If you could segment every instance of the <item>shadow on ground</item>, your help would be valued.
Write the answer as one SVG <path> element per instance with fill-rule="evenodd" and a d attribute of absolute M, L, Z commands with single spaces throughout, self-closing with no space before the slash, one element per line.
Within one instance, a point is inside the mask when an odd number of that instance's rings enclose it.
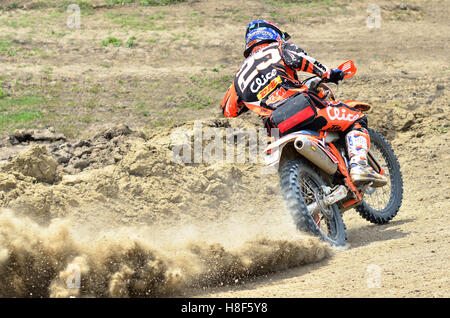
<path fill-rule="evenodd" d="M 405 232 L 400 228 L 398 226 L 415 221 L 415 219 L 409 218 L 410 219 L 399 220 L 395 220 L 383 225 L 370 224 L 356 228 L 351 228 L 347 229 L 347 233 L 348 237 L 347 241 L 351 246 L 351 248 L 359 247 L 367 245 L 375 242 L 393 240 L 402 238 L 408 235 L 410 232 Z"/>
<path fill-rule="evenodd" d="M 333 256 L 330 257 L 318 262 L 284 270 L 284 271 L 275 272 L 262 276 L 251 278 L 241 281 L 234 285 L 218 287 L 206 287 L 202 289 L 193 289 L 185 290 L 182 295 L 177 295 L 174 297 L 204 297 L 205 295 L 209 295 L 217 293 L 222 293 L 247 290 L 246 291 L 255 290 L 275 284 L 279 284 L 280 281 L 287 279 L 298 278 L 328 264 L 330 260 Z"/>

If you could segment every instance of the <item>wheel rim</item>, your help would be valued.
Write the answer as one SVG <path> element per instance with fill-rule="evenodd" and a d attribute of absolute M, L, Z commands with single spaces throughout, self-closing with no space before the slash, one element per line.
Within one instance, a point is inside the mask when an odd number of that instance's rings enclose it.
<path fill-rule="evenodd" d="M 311 203 L 315 202 L 319 204 L 318 201 L 321 196 L 323 196 L 323 191 L 318 183 L 312 179 L 309 175 L 302 174 L 299 178 L 300 191 L 307 207 Z M 315 211 L 311 216 L 321 232 L 328 238 L 333 239 L 333 232 L 335 233 L 337 231 L 333 231 L 332 223 L 330 219 L 319 209 L 319 211 Z M 323 207 L 329 215 L 332 215 L 331 207 Z"/>
<path fill-rule="evenodd" d="M 381 211 L 387 208 L 391 200 L 392 194 L 391 170 L 388 164 L 388 161 L 385 154 L 374 144 L 372 143 L 370 147 L 370 151 L 371 153 L 385 171 L 385 175 L 388 181 L 386 185 L 377 188 L 369 187 L 366 191 L 364 197 L 364 201 L 368 206 L 377 211 Z"/>

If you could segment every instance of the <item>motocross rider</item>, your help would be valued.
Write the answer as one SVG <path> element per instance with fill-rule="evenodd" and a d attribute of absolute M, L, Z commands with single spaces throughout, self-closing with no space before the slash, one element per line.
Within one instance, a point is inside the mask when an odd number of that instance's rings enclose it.
<path fill-rule="evenodd" d="M 293 100 L 301 92 L 308 90 L 299 80 L 297 71 L 301 71 L 311 73 L 329 82 L 337 83 L 346 75 L 339 69 L 331 69 L 317 61 L 296 45 L 286 41 L 291 37 L 275 24 L 266 20 L 254 20 L 248 26 L 246 32 L 246 39 L 244 55 L 246 59 L 240 69 L 236 74 L 233 83 L 229 88 L 221 104 L 222 113 L 227 117 L 236 117 L 250 109 L 261 116 L 269 133 L 272 128 L 279 128 L 282 134 L 281 126 L 274 125 L 272 114 L 275 110 Z M 350 163 L 350 174 L 353 181 L 357 185 L 371 182 L 381 185 L 386 183 L 387 179 L 373 170 L 368 164 L 367 155 L 370 144 L 370 139 L 367 129 L 367 119 L 363 113 L 343 103 L 335 101 L 328 102 L 312 92 L 307 92 L 308 96 L 314 105 L 316 113 L 310 119 L 306 126 L 301 126 L 302 129 L 333 131 L 341 132 L 345 137 Z M 306 119 L 300 112 L 293 114 L 292 110 L 287 115 L 283 115 L 286 119 L 287 127 L 293 129 L 283 132 L 289 133 Z"/>

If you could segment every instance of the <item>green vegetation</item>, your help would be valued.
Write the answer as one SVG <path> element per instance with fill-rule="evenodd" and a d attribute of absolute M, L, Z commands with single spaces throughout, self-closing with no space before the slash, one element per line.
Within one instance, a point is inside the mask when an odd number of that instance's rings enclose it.
<path fill-rule="evenodd" d="M 109 44 L 111 44 L 115 47 L 119 47 L 123 45 L 123 42 L 120 40 L 114 37 L 110 37 L 106 40 L 104 40 L 100 43 L 104 46 L 109 46 Z"/>
<path fill-rule="evenodd" d="M 145 6 L 162 6 L 177 3 L 184 2 L 187 0 L 140 0 L 135 2 L 139 2 L 140 5 Z"/>
<path fill-rule="evenodd" d="M 266 4 L 277 7 L 290 7 L 294 6 L 309 7 L 313 8 L 321 6 L 336 6 L 337 4 L 332 0 L 279 0 L 275 1 L 267 1 Z"/>
<path fill-rule="evenodd" d="M 436 127 L 432 125 L 430 127 L 431 129 L 436 131 L 442 134 L 444 134 L 448 132 L 448 130 L 446 126 L 445 125 L 441 125 L 441 127 Z"/>
<path fill-rule="evenodd" d="M 76 125 L 70 124 L 63 124 L 59 129 L 64 135 L 70 138 L 77 136 L 79 134 L 79 130 Z M 70 121 L 71 120 L 70 118 L 66 121 Z"/>
<path fill-rule="evenodd" d="M 54 8 L 59 8 L 61 11 L 66 9 L 70 4 L 76 4 L 82 9 L 94 9 L 94 0 L 81 0 L 59 1 L 41 0 L 43 1 L 37 1 L 28 6 L 29 9 Z M 187 0 L 104 0 L 103 3 L 109 7 L 128 5 L 153 6 L 163 6 L 176 3 L 184 2 Z M 21 4 L 17 2 L 13 2 L 15 3 L 4 5 L 0 4 L 0 10 L 12 10 L 24 8 Z"/>
<path fill-rule="evenodd" d="M 127 48 L 130 48 L 136 45 L 135 40 L 137 39 L 135 38 L 137 37 L 133 36 L 127 40 L 126 45 Z"/>
<path fill-rule="evenodd" d="M 13 44 L 11 41 L 9 41 L 0 38 L 0 55 L 7 54 L 7 55 L 12 56 L 16 55 L 16 51 L 12 48 Z"/>
<path fill-rule="evenodd" d="M 162 11 L 154 15 L 149 15 L 138 13 L 127 14 L 121 13 L 106 13 L 105 17 L 109 19 L 114 23 L 119 25 L 124 28 L 127 28 L 136 30 L 144 30 L 159 31 L 167 29 L 164 25 L 157 25 L 155 21 L 163 21 L 166 15 L 166 11 Z"/>
<path fill-rule="evenodd" d="M 106 3 L 109 5 L 119 5 L 117 4 L 122 5 L 127 4 L 134 3 L 134 0 L 106 0 Z"/>
<path fill-rule="evenodd" d="M 14 2 L 15 3 L 10 4 L 5 7 L 3 6 L 2 8 L 7 10 L 11 10 L 18 9 L 20 7 L 18 3 Z"/>
<path fill-rule="evenodd" d="M 2 99 L 8 96 L 7 92 L 6 92 L 3 90 L 2 85 L 3 84 L 0 80 L 0 99 Z"/>
<path fill-rule="evenodd" d="M 9 126 L 13 125 L 16 126 L 17 124 L 21 124 L 29 122 L 35 119 L 43 117 L 43 114 L 39 111 L 20 111 L 10 114 L 0 114 L 0 129 L 4 129 Z"/>
<path fill-rule="evenodd" d="M 211 105 L 212 105 L 213 101 L 211 97 L 206 96 L 202 94 L 196 90 L 192 89 L 190 89 L 185 92 L 187 96 L 187 100 L 181 103 L 179 106 L 183 108 L 192 108 L 195 110 L 203 109 Z"/>
<path fill-rule="evenodd" d="M 64 32 L 57 32 L 53 30 L 52 29 L 50 33 L 53 35 L 56 35 L 58 37 L 63 37 L 68 33 Z"/>
<path fill-rule="evenodd" d="M 6 95 L 0 98 L 0 130 L 3 130 L 8 127 L 13 127 L 24 126 L 24 124 L 43 117 L 43 113 L 39 110 L 35 109 L 42 103 L 45 102 L 45 98 L 38 96 L 29 95 L 17 97 L 6 97 Z"/>
<path fill-rule="evenodd" d="M 106 0 L 106 4 L 113 6 L 116 5 L 134 4 L 138 4 L 144 6 L 161 6 L 180 2 L 184 2 L 187 0 Z"/>
<path fill-rule="evenodd" d="M 388 102 L 390 103 L 390 104 L 395 107 L 400 107 L 401 109 L 402 105 L 402 102 L 398 100 L 392 100 Z"/>
<path fill-rule="evenodd" d="M 171 117 L 161 120 L 155 120 L 151 121 L 152 128 L 166 127 L 169 126 L 173 125 L 175 120 L 173 120 L 175 119 Z"/>
<path fill-rule="evenodd" d="M 135 108 L 138 113 L 139 114 L 145 117 L 149 117 L 150 116 L 150 112 L 146 109 L 147 105 L 145 102 L 140 102 L 135 105 Z"/>
<path fill-rule="evenodd" d="M 188 78 L 198 87 L 201 88 L 206 88 L 214 90 L 218 90 L 222 91 L 226 89 L 230 84 L 234 76 L 230 75 L 224 75 L 220 77 L 212 79 L 205 77 L 203 78 L 193 75 Z M 214 69 L 211 71 L 215 72 Z"/>
<path fill-rule="evenodd" d="M 19 108 L 37 106 L 46 101 L 44 97 L 40 96 L 32 95 L 23 95 L 25 96 L 15 97 L 4 97 L 0 99 L 0 112 L 10 111 L 11 109 L 15 109 Z"/>

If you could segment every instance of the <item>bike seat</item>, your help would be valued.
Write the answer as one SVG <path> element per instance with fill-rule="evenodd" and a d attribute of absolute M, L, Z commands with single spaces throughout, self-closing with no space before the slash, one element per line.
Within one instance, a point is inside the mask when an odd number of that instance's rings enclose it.
<path fill-rule="evenodd" d="M 309 130 L 301 130 L 295 133 L 307 135 L 311 135 L 319 137 L 319 131 Z"/>

